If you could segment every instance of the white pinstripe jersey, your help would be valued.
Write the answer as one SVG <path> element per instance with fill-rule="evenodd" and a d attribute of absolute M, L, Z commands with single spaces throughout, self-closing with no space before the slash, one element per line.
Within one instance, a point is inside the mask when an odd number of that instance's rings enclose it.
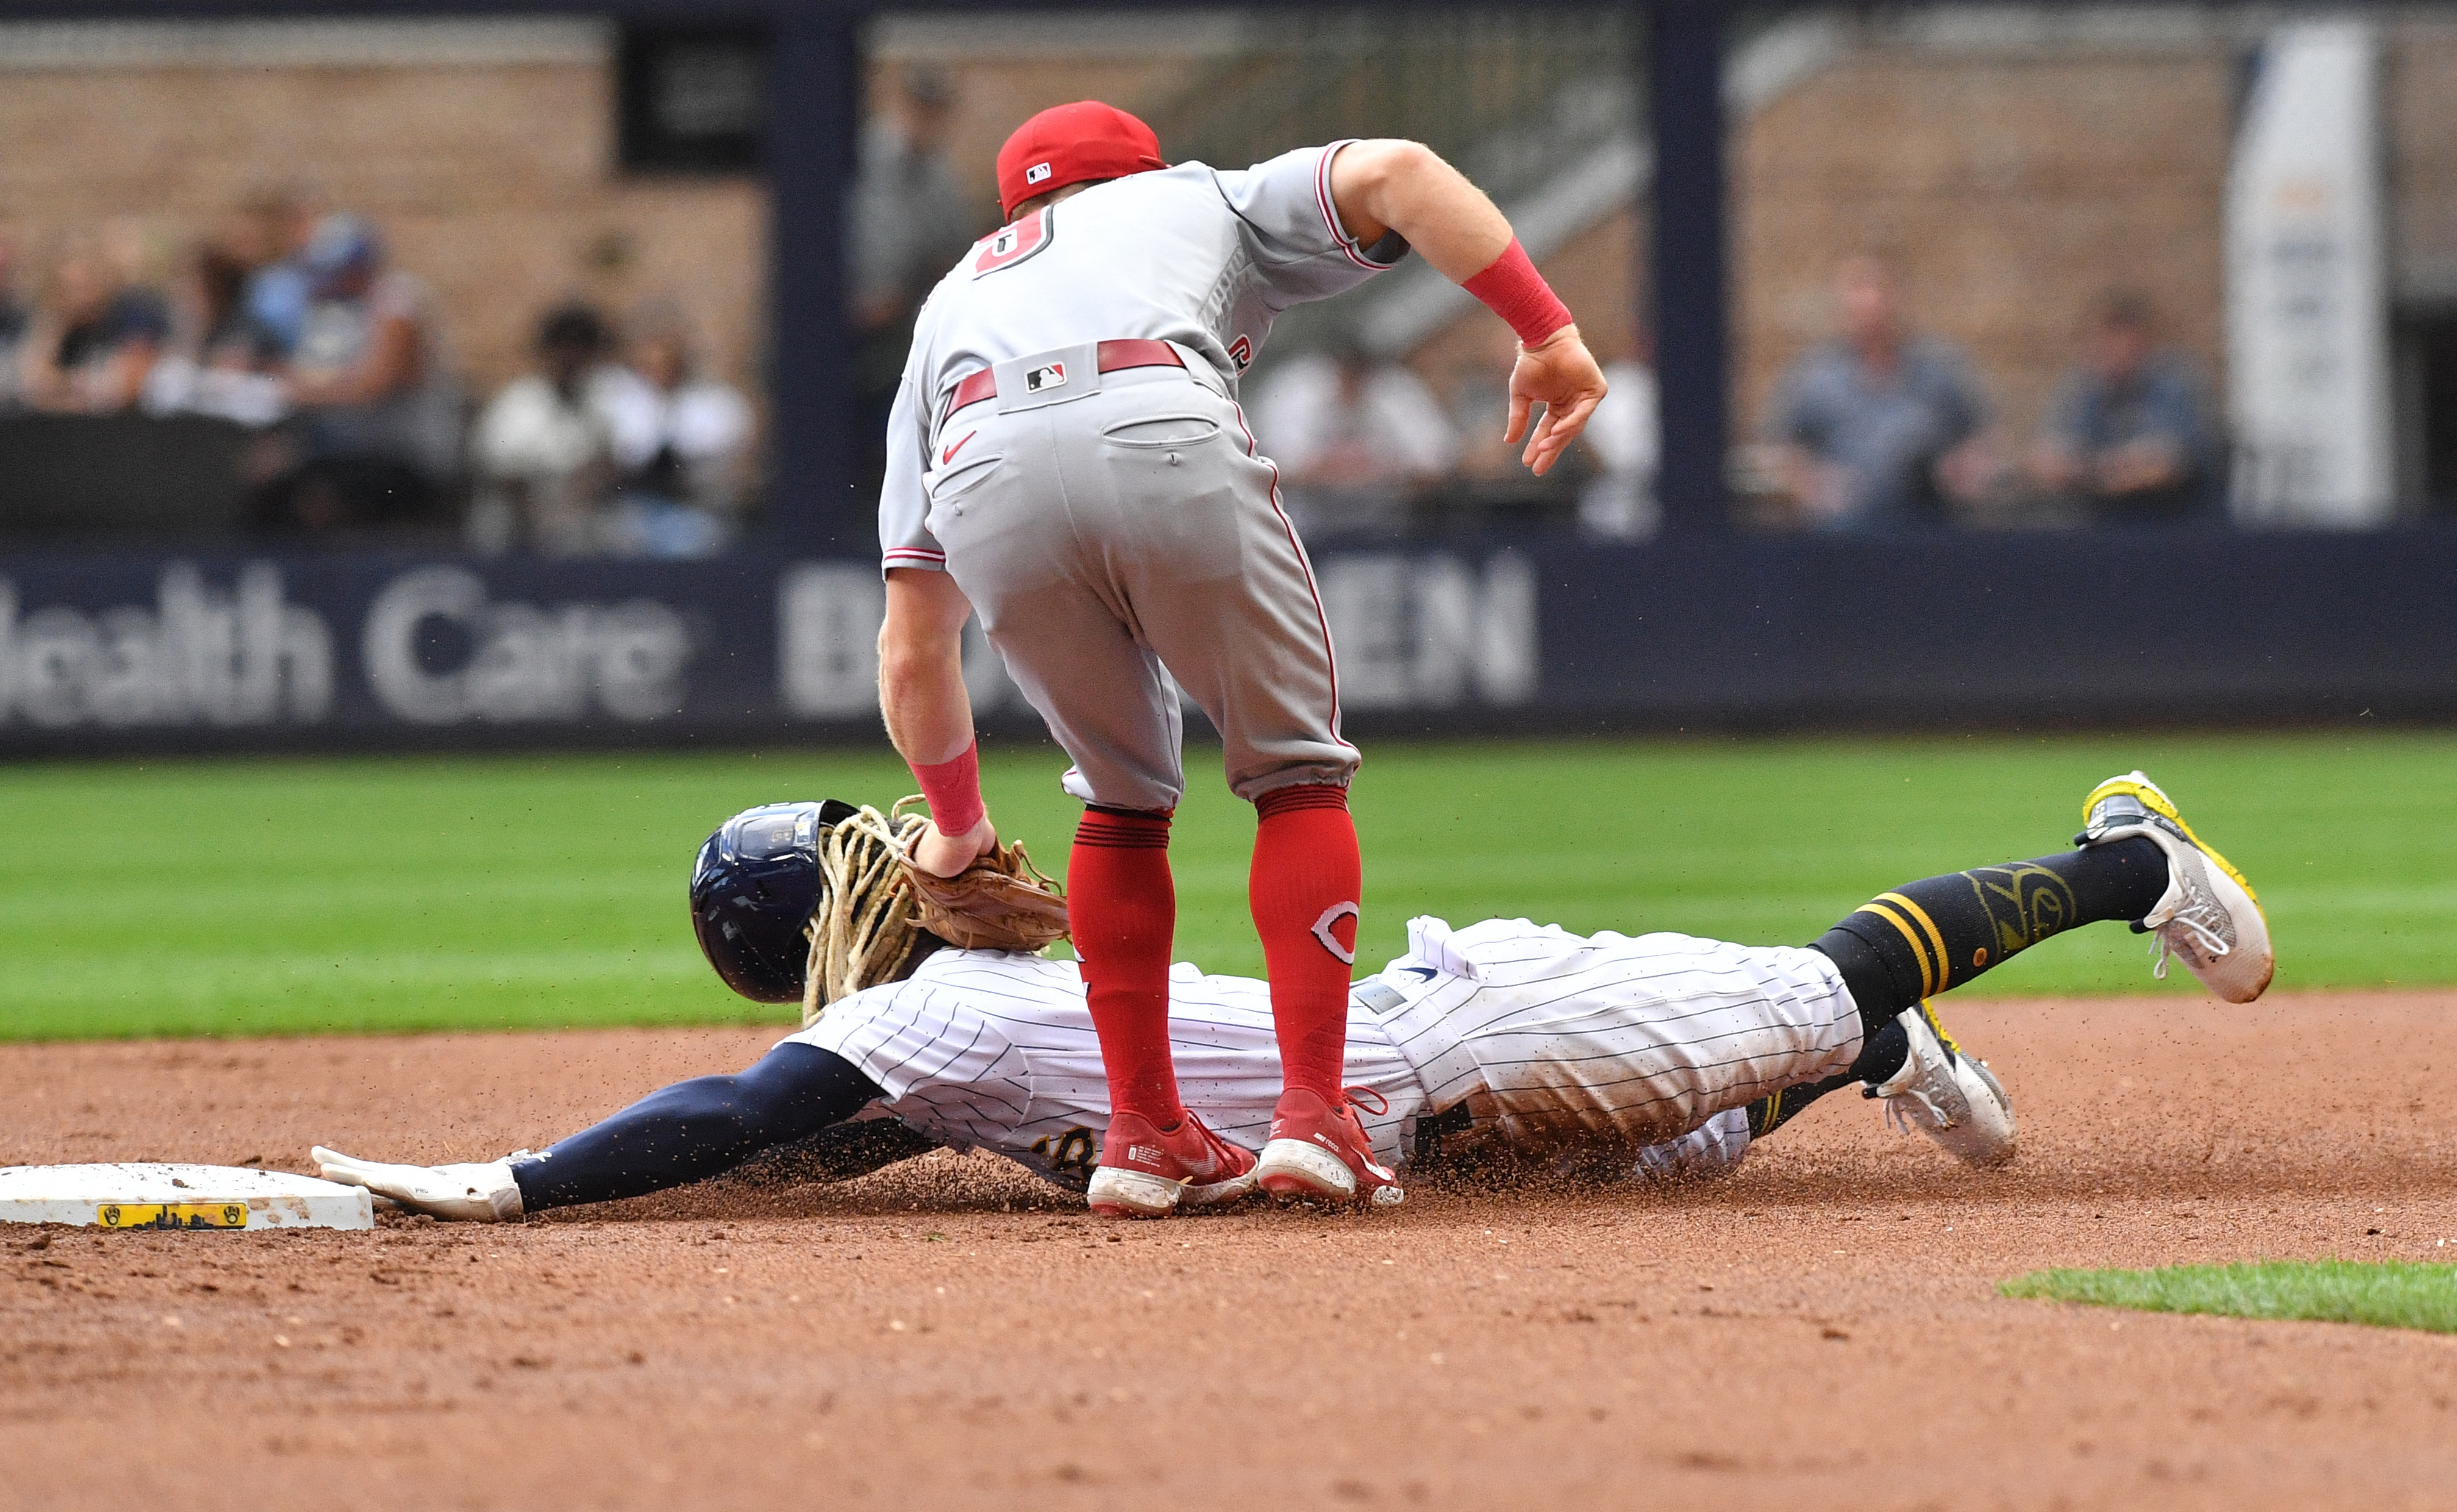
<path fill-rule="evenodd" d="M 1414 1147 L 1416 1120 L 1464 1107 L 1473 1130 L 1534 1149 L 1580 1143 L 1635 1147 L 1670 1139 L 1772 1090 L 1846 1069 L 1861 1046 L 1857 1012 L 1831 962 L 1814 950 L 1742 946 L 1673 934 L 1580 936 L 1522 921 L 1489 921 L 1457 932 L 1431 918 L 1410 922 L 1411 950 L 1352 991 L 1345 1081 L 1377 1094 L 1363 1117 L 1380 1158 L 1402 1164 Z M 880 1085 L 892 1114 L 948 1144 L 997 1150 L 1069 1186 L 1088 1177 L 1109 1112 L 1105 1078 L 1077 966 L 1019 954 L 948 951 L 930 958 L 906 981 L 847 996 L 792 1040 L 836 1052 Z M 1282 1080 L 1266 983 L 1172 968 L 1170 1034 L 1185 1103 L 1227 1140 L 1259 1150 Z"/>
<path fill-rule="evenodd" d="M 1195 161 L 1108 181 L 1022 217 L 972 248 L 924 301 L 890 419 L 879 520 L 882 553 L 888 567 L 940 568 L 945 552 L 925 528 L 929 502 L 921 485 L 945 394 L 963 377 L 1001 362 L 1102 340 L 1146 339 L 1177 342 L 1201 354 L 1216 368 L 1231 392 L 1282 310 L 1348 289 L 1398 261 L 1408 248 L 1394 234 L 1370 249 L 1357 243 L 1341 224 L 1329 189 L 1330 164 L 1347 141 L 1290 152 L 1248 169 L 1222 171 Z"/>

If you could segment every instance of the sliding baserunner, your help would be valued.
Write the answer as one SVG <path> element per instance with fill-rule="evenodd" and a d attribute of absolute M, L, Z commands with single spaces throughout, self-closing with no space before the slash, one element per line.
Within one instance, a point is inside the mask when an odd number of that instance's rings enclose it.
<path fill-rule="evenodd" d="M 1826 1090 L 1855 1085 L 1967 1164 L 2000 1164 L 2014 1151 L 2013 1111 L 1997 1079 L 1945 1034 L 1928 1002 L 2042 940 L 2083 923 L 2138 922 L 2220 998 L 2249 1003 L 2268 984 L 2274 963 L 2262 916 L 2242 877 L 2195 837 L 2158 788 L 2136 772 L 2092 791 L 2075 850 L 1923 880 L 1879 895 L 1807 947 L 1748 946 L 1670 934 L 1580 936 L 1521 920 L 1491 920 L 1456 930 L 1433 918 L 1412 921 L 1408 953 L 1352 987 L 1344 1082 L 1356 1089 L 1376 1156 L 1395 1167 L 1481 1145 L 1613 1159 L 1654 1173 L 1717 1169 Z M 810 1140 L 845 1172 L 939 1144 L 992 1150 L 1079 1191 L 1098 1162 L 1109 1109 L 1099 1047 L 1076 965 L 1020 954 L 947 949 L 922 933 L 881 860 L 921 825 L 832 803 L 769 806 L 733 818 L 703 849 L 692 885 L 695 917 L 728 922 L 700 935 L 721 975 L 781 994 L 795 961 L 814 961 L 851 988 L 744 1072 L 683 1081 L 533 1156 L 434 1167 L 376 1164 L 318 1148 L 323 1173 L 442 1217 L 489 1219 L 645 1193 L 718 1175 L 767 1150 Z M 1172 1027 L 1189 1106 L 1226 1139 L 1254 1150 L 1267 1139 L 1279 1085 L 1267 984 L 1177 966 L 1171 975 Z M 1248 1195 L 1251 1174 L 1183 1192 L 1183 1205 L 1214 1206 Z"/>

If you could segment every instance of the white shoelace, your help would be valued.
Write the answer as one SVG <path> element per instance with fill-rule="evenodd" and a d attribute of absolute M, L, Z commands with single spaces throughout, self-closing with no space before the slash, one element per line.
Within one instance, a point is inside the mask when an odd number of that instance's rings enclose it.
<path fill-rule="evenodd" d="M 1916 1100 L 1939 1129 L 1951 1127 L 1951 1120 L 1918 1081 L 1886 1099 L 1885 1119 L 1888 1126 L 1899 1134 L 1907 1135 L 1916 1131 L 1902 1106 L 1905 1101 Z"/>
<path fill-rule="evenodd" d="M 2198 903 L 2192 910 L 2181 912 L 2155 931 L 2156 942 L 2154 949 L 2154 979 L 2163 981 L 2166 977 L 2170 947 L 2167 931 L 2179 927 L 2191 932 L 2206 955 L 2214 960 L 2231 954 L 2231 945 L 2197 915 L 2203 911 Z"/>

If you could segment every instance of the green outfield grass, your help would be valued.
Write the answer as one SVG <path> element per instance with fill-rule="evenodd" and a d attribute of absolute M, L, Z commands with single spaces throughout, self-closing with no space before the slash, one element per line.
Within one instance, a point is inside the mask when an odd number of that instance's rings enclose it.
<path fill-rule="evenodd" d="M 2152 1270 L 2054 1270 L 2036 1272 L 1999 1284 L 1999 1291 L 2009 1297 L 2057 1300 L 2154 1312 L 2210 1315 L 2261 1319 L 2333 1321 L 2457 1334 L 2457 1265 L 2389 1262 L 2328 1261 L 2169 1267 Z"/>
<path fill-rule="evenodd" d="M 0 1039 L 791 1019 L 732 998 L 699 962 L 682 901 L 694 846 L 727 814 L 759 800 L 819 795 L 891 800 L 911 783 L 892 756 L 738 754 L 50 764 L 0 769 Z M 1363 963 L 1395 953 L 1409 914 L 1527 916 L 1578 929 L 1680 930 L 1749 942 L 1804 942 L 1872 893 L 1916 877 L 2056 850 L 2069 842 L 2089 786 L 2137 762 L 2167 786 L 2198 829 L 2246 871 L 2264 899 L 2281 951 L 2280 988 L 2457 982 L 2457 735 L 2320 734 L 2271 737 L 1942 738 L 1914 741 L 1578 741 L 1453 744 L 1373 743 L 1353 797 L 1368 861 Z M 1218 787 L 1215 751 L 1195 750 L 1196 778 L 1176 828 L 1180 955 L 1216 970 L 1260 970 L 1244 898 L 1252 813 Z M 2105 925 L 2049 942 L 1984 979 L 1973 990 L 1997 994 L 2153 990 L 2144 940 Z M 1063 763 L 1047 746 L 1009 742 L 984 757 L 993 816 L 1060 871 L 1075 809 L 1055 785 Z"/>

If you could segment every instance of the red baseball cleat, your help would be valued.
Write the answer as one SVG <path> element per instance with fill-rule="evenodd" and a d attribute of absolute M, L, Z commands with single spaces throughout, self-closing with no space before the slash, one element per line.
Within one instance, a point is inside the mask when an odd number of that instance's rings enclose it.
<path fill-rule="evenodd" d="M 1255 1179 L 1265 1191 L 1282 1199 L 1302 1198 L 1344 1203 L 1361 1201 L 1379 1206 L 1397 1205 L 1406 1195 L 1393 1170 L 1377 1162 L 1354 1108 L 1361 1097 L 1376 1096 L 1366 1088 L 1343 1088 L 1342 1101 L 1334 1106 L 1316 1092 L 1302 1088 L 1285 1089 L 1276 1106 L 1269 1141 L 1255 1168 Z"/>
<path fill-rule="evenodd" d="M 1114 1116 L 1105 1135 L 1102 1157 L 1086 1191 L 1091 1211 L 1109 1217 L 1165 1217 L 1181 1206 L 1205 1207 L 1233 1202 L 1254 1189 L 1255 1156 L 1220 1139 L 1189 1110 L 1175 1129 L 1164 1132 L 1146 1116 L 1127 1111 Z"/>

